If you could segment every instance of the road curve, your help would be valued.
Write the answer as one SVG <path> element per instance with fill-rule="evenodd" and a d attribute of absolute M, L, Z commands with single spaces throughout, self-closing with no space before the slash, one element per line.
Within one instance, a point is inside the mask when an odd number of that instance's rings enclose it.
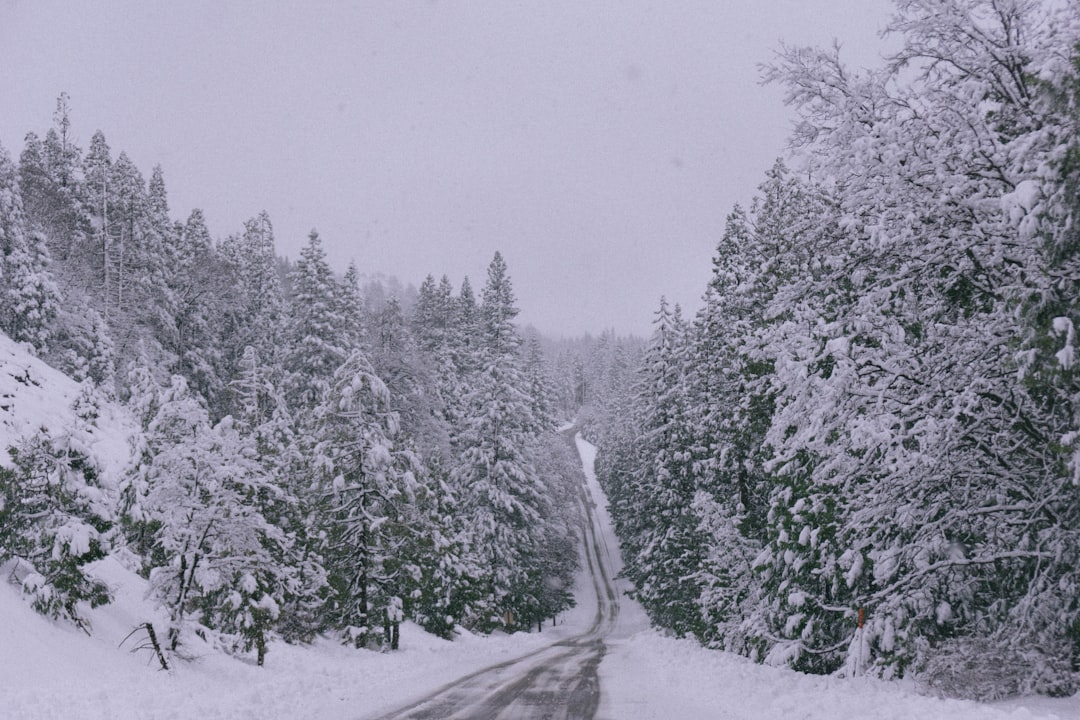
<path fill-rule="evenodd" d="M 600 696 L 597 670 L 606 650 L 604 639 L 613 629 L 619 612 L 618 594 L 614 585 L 611 558 L 595 512 L 595 502 L 584 478 L 579 496 L 584 520 L 582 529 L 583 553 L 596 601 L 597 611 L 589 628 L 581 634 L 561 640 L 512 660 L 493 665 L 464 676 L 407 706 L 381 716 L 379 720 L 412 720 L 453 718 L 475 720 L 591 720 L 595 716 Z M 572 429 L 564 435 L 576 455 L 577 449 Z"/>

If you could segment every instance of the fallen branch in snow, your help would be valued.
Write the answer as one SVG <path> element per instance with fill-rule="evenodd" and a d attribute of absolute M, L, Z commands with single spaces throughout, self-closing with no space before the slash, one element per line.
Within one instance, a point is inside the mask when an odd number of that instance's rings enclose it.
<path fill-rule="evenodd" d="M 148 638 L 148 643 L 141 644 L 133 648 L 130 652 L 136 652 L 140 650 L 151 649 L 156 656 L 163 670 L 170 670 L 160 646 L 154 629 L 152 623 L 147 622 L 136 626 L 118 645 L 121 646 L 133 635 L 140 630 L 145 630 Z"/>

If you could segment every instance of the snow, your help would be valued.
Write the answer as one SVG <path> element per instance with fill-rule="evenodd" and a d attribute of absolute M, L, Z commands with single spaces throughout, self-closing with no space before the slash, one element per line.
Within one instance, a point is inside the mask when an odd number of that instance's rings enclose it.
<path fill-rule="evenodd" d="M 265 668 L 256 667 L 252 657 L 235 658 L 191 636 L 184 650 L 191 657 L 162 672 L 144 645 L 145 631 L 131 631 L 149 621 L 163 629 L 165 619 L 147 598 L 147 582 L 128 569 L 132 559 L 119 552 L 89 567 L 92 574 L 109 584 L 115 601 L 98 609 L 83 608 L 93 628 L 90 635 L 34 613 L 16 585 L 0 581 L 0 717 L 24 720 L 156 720 L 257 718 L 261 720 L 350 719 L 373 717 L 402 706 L 480 668 L 518 657 L 587 628 L 597 609 L 593 593 L 581 593 L 579 606 L 541 633 L 479 637 L 463 631 L 452 643 L 427 634 L 411 623 L 403 623 L 400 651 L 384 654 L 352 649 L 322 638 L 308 647 L 271 642 Z M 921 696 L 898 683 L 801 675 L 788 670 L 754 664 L 744 658 L 702 648 L 692 640 L 670 638 L 651 628 L 641 607 L 623 595 L 617 622 L 600 668 L 601 702 L 597 717 L 630 720 L 650 718 L 843 718 L 998 719 L 1080 717 L 1080 699 L 1021 698 L 993 706 Z M 10 444 L 43 426 L 57 434 L 69 427 L 79 386 L 0 335 L 0 443 Z M 105 402 L 89 441 L 102 465 L 115 477 L 128 461 L 134 422 L 120 407 Z M 601 537 L 615 574 L 622 568 L 604 497 L 591 470 L 596 449 L 579 437 L 589 488 L 606 531 Z M 628 589 L 626 580 L 617 580 L 620 592 Z M 581 577 L 577 587 L 589 588 Z"/>
<path fill-rule="evenodd" d="M 147 639 L 141 632 L 124 641 L 133 628 L 149 620 L 163 627 L 165 619 L 144 600 L 146 583 L 112 558 L 97 563 L 93 572 L 112 586 L 116 599 L 109 605 L 85 612 L 94 625 L 92 637 L 38 616 L 9 584 L 0 586 L 0 717 L 24 720 L 175 719 L 259 718 L 263 720 L 313 718 L 354 720 L 390 710 L 476 669 L 515 657 L 565 636 L 573 626 L 569 620 L 551 632 L 480 637 L 464 633 L 452 643 L 427 634 L 409 622 L 402 627 L 400 652 L 383 654 L 352 649 L 324 639 L 306 647 L 272 643 L 264 668 L 257 668 L 252 659 L 235 659 L 205 644 L 187 647 L 195 659 L 178 663 L 168 672 L 159 670 L 149 651 L 133 650 Z"/>
<path fill-rule="evenodd" d="M 1069 318 L 1065 317 L 1056 317 L 1053 321 L 1053 335 L 1066 335 L 1065 346 L 1056 353 L 1056 357 L 1064 370 L 1069 370 L 1073 367 L 1075 360 L 1075 350 L 1074 346 L 1075 334 L 1074 326 Z"/>
<path fill-rule="evenodd" d="M 1080 718 L 1080 695 L 1069 699 L 1021 698 L 991 705 L 926 696 L 901 683 L 863 678 L 846 679 L 801 674 L 784 668 L 756 664 L 742 657 L 701 647 L 695 640 L 672 638 L 651 627 L 640 605 L 622 596 L 617 625 L 607 642 L 608 650 L 599 668 L 601 700 L 597 718 L 625 720 L 737 718 L 741 720 L 844 720 L 849 718 L 863 720 L 1018 720 L 1026 718 Z M 603 540 L 615 557 L 615 570 L 621 569 L 616 540 L 606 508 L 606 500 L 591 469 L 596 449 L 578 436 L 578 446 L 586 466 L 588 483 L 607 533 Z M 621 592 L 629 589 L 628 580 L 616 580 Z"/>
<path fill-rule="evenodd" d="M 82 390 L 81 385 L 33 356 L 22 346 L 0 332 L 0 464 L 9 468 L 12 462 L 5 449 L 45 428 L 55 437 L 73 433 L 77 417 L 73 407 Z M 136 422 L 124 409 L 107 401 L 101 405 L 98 418 L 86 432 L 80 432 L 76 442 L 99 461 L 106 479 L 115 479 L 122 473 L 132 455 L 128 440 L 136 429 Z"/>
<path fill-rule="evenodd" d="M 692 641 L 665 637 L 654 631 L 643 630 L 622 641 L 615 651 L 609 651 L 601 668 L 601 686 L 608 693 L 598 716 L 633 720 L 651 718 L 709 718 L 829 720 L 856 718 L 863 720 L 988 720 L 1000 718 L 1076 718 L 1080 712 L 1080 704 L 1074 700 L 1026 699 L 993 706 L 921 696 L 895 683 L 858 678 L 853 680 L 800 674 L 789 670 L 759 665 L 739 656 L 702 649 Z"/>

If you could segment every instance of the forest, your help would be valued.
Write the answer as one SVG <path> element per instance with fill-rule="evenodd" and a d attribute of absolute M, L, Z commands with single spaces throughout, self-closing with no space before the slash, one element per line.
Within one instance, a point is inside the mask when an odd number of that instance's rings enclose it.
<path fill-rule="evenodd" d="M 784 48 L 765 74 L 799 111 L 790 163 L 776 162 L 748 207 L 731 209 L 700 310 L 692 318 L 662 302 L 640 364 L 611 351 L 593 382 L 588 432 L 600 448 L 598 473 L 611 501 L 629 579 L 654 623 L 714 647 L 813 673 L 871 674 L 886 678 L 916 675 L 947 694 L 986 698 L 1024 692 L 1072 695 L 1080 665 L 1080 403 L 1075 344 L 1080 305 L 1080 13 L 1049 2 L 899 2 L 890 31 L 902 48 L 880 68 L 855 71 L 840 62 L 838 49 Z"/>
<path fill-rule="evenodd" d="M 42 613 L 83 626 L 79 605 L 108 603 L 109 591 L 84 568 L 107 553 L 121 553 L 149 582 L 154 599 L 169 611 L 170 625 L 160 634 L 161 656 L 181 653 L 186 632 L 212 633 L 223 646 L 264 656 L 270 636 L 301 642 L 326 632 L 358 647 L 396 648 L 405 617 L 446 638 L 459 625 L 479 632 L 538 628 L 573 603 L 571 584 L 578 564 L 578 469 L 557 427 L 556 410 L 537 336 L 526 341 L 514 323 L 516 302 L 506 263 L 496 252 L 478 298 L 465 278 L 456 290 L 448 278 L 428 276 L 418 291 L 395 293 L 394 283 L 363 282 L 356 267 L 334 274 L 315 230 L 295 263 L 276 256 L 271 222 L 265 212 L 245 223 L 242 231 L 214 241 L 199 209 L 182 222 L 171 221 L 163 172 L 155 167 L 148 182 L 124 153 L 114 156 L 102 132 L 95 132 L 85 152 L 73 141 L 70 101 L 62 94 L 45 138 L 29 132 L 17 164 L 0 149 L 0 329 L 83 385 L 75 413 L 91 429 L 103 401 L 123 402 L 138 420 L 133 465 L 116 488 L 103 487 L 94 457 L 73 438 L 43 431 L 10 449 L 10 467 L 0 467 L 0 559 Z"/>
<path fill-rule="evenodd" d="M 768 170 L 750 203 L 730 209 L 700 309 L 691 316 L 661 299 L 649 340 L 603 335 L 555 342 L 520 331 L 507 263 L 496 253 L 477 297 L 469 282 L 429 275 L 413 294 L 365 281 L 356 266 L 334 273 L 315 231 L 295 263 L 276 256 L 271 220 L 264 212 L 224 239 L 214 239 L 197 209 L 183 222 L 172 221 L 161 167 L 146 180 L 124 153 L 115 156 L 99 130 L 84 150 L 74 142 L 69 98 L 61 94 L 45 137 L 30 132 L 16 163 L 0 148 L 0 329 L 84 385 L 76 412 L 90 426 L 102 401 L 124 402 L 140 423 L 132 466 L 114 493 L 101 486 L 93 459 L 69 438 L 42 433 L 11 449 L 11 466 L 0 467 L 0 555 L 41 612 L 79 624 L 79 603 L 108 603 L 108 590 L 83 569 L 105 553 L 120 553 L 144 576 L 171 620 L 161 640 L 165 656 L 182 652 L 187 633 L 214 633 L 224 645 L 263 657 L 270 636 L 300 643 L 325 632 L 357 647 L 395 647 L 403 618 L 448 638 L 456 629 L 535 629 L 571 605 L 579 542 L 578 468 L 558 425 L 571 419 L 598 448 L 597 475 L 608 496 L 633 594 L 656 626 L 718 649 L 811 673 L 921 679 L 944 694 L 984 699 L 1019 693 L 1073 694 L 1080 678 L 1080 389 L 1075 346 L 1080 300 L 1080 17 L 1071 1 L 898 0 L 889 35 L 900 48 L 875 69 L 848 68 L 839 49 L 783 47 L 765 73 L 798 112 L 789 155 Z"/>

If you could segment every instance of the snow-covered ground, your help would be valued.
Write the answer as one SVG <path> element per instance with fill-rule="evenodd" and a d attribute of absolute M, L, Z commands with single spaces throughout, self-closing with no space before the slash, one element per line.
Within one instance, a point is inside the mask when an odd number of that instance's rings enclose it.
<path fill-rule="evenodd" d="M 410 623 L 402 629 L 402 650 L 386 654 L 348 649 L 328 639 L 303 647 L 273 643 L 263 669 L 249 660 L 233 658 L 209 646 L 188 646 L 193 658 L 166 672 L 159 670 L 149 652 L 136 649 L 146 636 L 125 637 L 140 623 L 164 620 L 145 598 L 145 582 L 114 557 L 98 563 L 92 572 L 113 587 L 114 603 L 86 612 L 94 627 L 92 636 L 37 616 L 13 585 L 0 581 L 0 719 L 138 720 L 253 718 L 261 720 L 357 720 L 386 713 L 478 669 L 522 655 L 587 628 L 596 611 L 596 599 L 583 581 L 580 605 L 543 633 L 479 637 L 464 633 L 452 643 L 429 636 Z M 618 622 L 600 668 L 602 698 L 598 717 L 622 720 L 645 718 L 858 718 L 877 720 L 888 718 L 1080 718 L 1080 700 L 1019 699 L 993 707 L 922 697 L 894 683 L 812 677 L 756 665 L 736 657 L 703 649 L 692 641 L 668 638 L 651 629 L 639 606 L 622 596 Z M 44 425 L 56 434 L 70 425 L 78 384 L 34 359 L 0 334 L 0 443 L 6 445 Z M 107 404 L 87 441 L 113 476 L 122 470 L 129 452 L 126 440 L 135 424 L 121 408 Z M 579 439 L 593 496 L 604 523 L 609 554 L 617 565 L 618 551 L 600 490 L 590 469 L 596 449 Z"/>
<path fill-rule="evenodd" d="M 96 569 L 114 587 L 117 596 L 113 604 L 88 612 L 95 626 L 92 638 L 37 616 L 9 585 L 0 588 L 0 719 L 196 719 L 257 718 L 261 720 L 316 718 L 353 720 L 393 709 L 415 696 L 429 692 L 467 672 L 507 659 L 552 641 L 554 633 L 480 638 L 465 634 L 454 642 L 439 640 L 408 623 L 402 630 L 402 651 L 386 654 L 353 650 L 324 639 L 307 648 L 274 643 L 263 668 L 229 657 L 208 647 L 192 648 L 198 657 L 167 672 L 159 670 L 148 651 L 132 651 L 146 636 L 133 637 L 121 645 L 124 637 L 139 623 L 160 618 L 143 600 L 144 582 L 110 559 Z"/>
<path fill-rule="evenodd" d="M 55 436 L 75 431 L 79 433 L 79 446 L 93 454 L 102 463 L 105 477 L 114 479 L 124 470 L 131 455 L 128 439 L 137 426 L 134 420 L 122 407 L 106 402 L 99 409 L 100 416 L 93 427 L 76 430 L 74 405 L 82 392 L 80 384 L 34 357 L 4 334 L 0 332 L 0 465 L 8 467 L 12 465 L 6 449 L 42 429 Z"/>

